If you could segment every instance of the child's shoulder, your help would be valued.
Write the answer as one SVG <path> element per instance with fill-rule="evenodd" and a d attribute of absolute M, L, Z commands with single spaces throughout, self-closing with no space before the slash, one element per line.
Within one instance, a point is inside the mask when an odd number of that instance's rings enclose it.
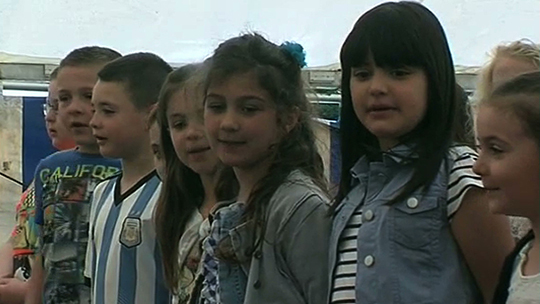
<path fill-rule="evenodd" d="M 314 208 L 323 205 L 326 209 L 330 201 L 327 193 L 314 183 L 311 177 L 308 176 L 299 170 L 296 170 L 291 172 L 285 181 L 276 191 L 273 195 L 270 202 L 272 206 L 271 208 L 275 210 L 282 209 L 289 210 L 298 208 L 304 204 L 308 204 L 313 205 Z"/>
<path fill-rule="evenodd" d="M 42 159 L 41 163 L 45 164 L 52 163 L 60 161 L 64 161 L 76 158 L 78 155 L 76 150 L 72 149 L 73 150 L 69 150 L 59 151 L 55 152 Z"/>
<path fill-rule="evenodd" d="M 284 195 L 298 196 L 311 195 L 316 195 L 326 199 L 328 199 L 328 195 L 318 186 L 315 183 L 312 178 L 307 175 L 299 170 L 293 170 L 289 175 L 285 181 L 277 190 L 275 195 L 283 194 Z"/>
<path fill-rule="evenodd" d="M 452 161 L 457 162 L 455 161 L 466 160 L 471 160 L 475 161 L 478 157 L 478 153 L 472 148 L 468 146 L 460 145 L 455 145 L 457 146 L 452 146 L 448 151 L 448 155 Z"/>

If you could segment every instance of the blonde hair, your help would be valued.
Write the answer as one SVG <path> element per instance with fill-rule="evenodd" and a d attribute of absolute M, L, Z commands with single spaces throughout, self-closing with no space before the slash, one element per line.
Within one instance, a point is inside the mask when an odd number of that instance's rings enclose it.
<path fill-rule="evenodd" d="M 479 105 L 493 107 L 503 112 L 512 114 L 522 123 L 522 127 L 531 138 L 535 140 L 540 150 L 540 105 L 539 101 L 540 93 L 540 71 L 536 71 L 522 74 L 498 86 L 484 98 L 480 100 Z"/>
<path fill-rule="evenodd" d="M 535 66 L 538 70 L 540 66 L 540 46 L 528 39 L 521 39 L 508 43 L 504 43 L 497 46 L 492 50 L 489 56 L 490 58 L 481 70 L 473 99 L 475 105 L 487 96 L 493 91 L 493 70 L 498 59 L 502 57 L 508 57 L 528 62 Z"/>

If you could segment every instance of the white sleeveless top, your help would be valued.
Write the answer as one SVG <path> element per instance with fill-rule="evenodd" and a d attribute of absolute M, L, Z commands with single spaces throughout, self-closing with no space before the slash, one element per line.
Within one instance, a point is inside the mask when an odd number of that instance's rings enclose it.
<path fill-rule="evenodd" d="M 507 300 L 507 304 L 540 304 L 540 273 L 532 276 L 524 276 L 522 272 L 523 265 L 527 260 L 527 253 L 530 249 L 532 245 L 532 241 L 522 249 L 516 260 L 517 265 L 512 276 L 509 289 L 509 296 Z"/>

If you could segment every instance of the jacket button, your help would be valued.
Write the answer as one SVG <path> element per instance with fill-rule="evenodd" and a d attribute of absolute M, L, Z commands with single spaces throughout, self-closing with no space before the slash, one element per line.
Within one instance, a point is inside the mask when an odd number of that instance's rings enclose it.
<path fill-rule="evenodd" d="M 370 267 L 374 264 L 374 257 L 372 255 L 368 255 L 364 258 L 364 262 L 365 266 Z"/>
<path fill-rule="evenodd" d="M 413 197 L 411 198 L 409 198 L 406 203 L 409 208 L 413 209 L 419 206 L 417 205 L 419 204 L 417 199 Z"/>
<path fill-rule="evenodd" d="M 253 284 L 255 285 L 253 285 L 255 289 L 259 289 L 261 287 L 261 283 L 260 280 L 258 280 Z"/>
<path fill-rule="evenodd" d="M 374 216 L 374 214 L 372 210 L 367 210 L 364 215 L 364 217 L 366 221 L 370 221 L 373 220 Z"/>
<path fill-rule="evenodd" d="M 260 250 L 256 250 L 258 251 L 255 251 L 254 256 L 256 259 L 260 259 L 262 256 L 262 254 Z"/>

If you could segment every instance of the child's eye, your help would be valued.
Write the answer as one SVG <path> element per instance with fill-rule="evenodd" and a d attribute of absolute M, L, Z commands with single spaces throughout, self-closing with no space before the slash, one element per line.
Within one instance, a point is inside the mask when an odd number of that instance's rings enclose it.
<path fill-rule="evenodd" d="M 206 104 L 206 108 L 212 112 L 216 113 L 220 113 L 224 111 L 225 110 L 225 106 L 223 103 L 213 102 L 207 102 Z"/>
<path fill-rule="evenodd" d="M 88 93 L 84 93 L 83 96 L 85 99 L 92 99 L 92 93 L 90 92 Z"/>
<path fill-rule="evenodd" d="M 352 71 L 352 76 L 358 79 L 365 79 L 369 78 L 371 73 L 366 69 L 360 68 L 353 68 Z"/>
<path fill-rule="evenodd" d="M 244 106 L 241 108 L 242 112 L 249 114 L 253 113 L 259 110 L 257 107 L 253 106 Z"/>
<path fill-rule="evenodd" d="M 178 121 L 173 121 L 171 125 L 172 128 L 176 130 L 180 130 L 184 129 L 187 125 L 188 124 L 184 121 L 186 120 L 180 120 Z"/>
<path fill-rule="evenodd" d="M 58 98 L 58 102 L 61 103 L 66 103 L 70 101 L 71 100 L 71 96 L 67 95 L 60 95 Z"/>
<path fill-rule="evenodd" d="M 108 109 L 102 109 L 101 111 L 106 115 L 111 115 L 115 113 L 115 111 Z"/>
<path fill-rule="evenodd" d="M 504 150 L 499 147 L 500 146 L 494 145 L 490 145 L 488 148 L 489 152 L 494 155 L 498 155 L 504 153 Z"/>
<path fill-rule="evenodd" d="M 398 69 L 393 69 L 389 71 L 389 74 L 394 77 L 397 78 L 401 78 L 410 75 L 411 73 L 412 72 L 407 69 L 402 68 Z"/>

